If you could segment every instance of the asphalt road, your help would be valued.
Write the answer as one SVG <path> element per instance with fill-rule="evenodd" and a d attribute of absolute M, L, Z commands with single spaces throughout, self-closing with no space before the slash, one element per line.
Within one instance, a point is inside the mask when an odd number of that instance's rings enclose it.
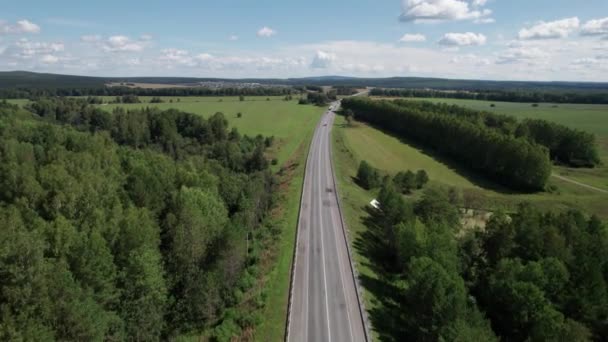
<path fill-rule="evenodd" d="M 365 341 L 364 325 L 357 296 L 355 282 L 348 254 L 346 238 L 343 231 L 340 212 L 338 207 L 330 154 L 331 130 L 335 114 L 329 110 L 323 116 L 315 131 L 309 153 L 306 169 L 300 213 L 292 289 L 291 306 L 287 341 Z"/>

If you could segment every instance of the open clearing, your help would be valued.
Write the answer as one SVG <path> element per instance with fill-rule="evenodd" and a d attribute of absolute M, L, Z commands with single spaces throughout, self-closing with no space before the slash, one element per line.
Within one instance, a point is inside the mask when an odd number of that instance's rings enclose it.
<path fill-rule="evenodd" d="M 426 98 L 410 98 L 411 100 L 453 104 L 467 107 L 478 110 L 510 115 L 522 119 L 528 118 L 552 121 L 566 126 L 596 134 L 600 155 L 604 165 L 591 169 L 580 169 L 564 167 L 554 167 L 554 172 L 561 176 L 608 191 L 608 105 L 582 104 L 565 104 L 539 103 L 536 108 L 530 103 L 497 102 L 462 99 Z"/>

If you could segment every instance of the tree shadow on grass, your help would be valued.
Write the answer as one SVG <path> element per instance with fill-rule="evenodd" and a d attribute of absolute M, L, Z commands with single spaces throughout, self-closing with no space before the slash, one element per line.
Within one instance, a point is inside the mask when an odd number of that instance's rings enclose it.
<path fill-rule="evenodd" d="M 377 210 L 366 207 L 361 209 L 367 212 L 370 216 L 361 216 L 360 220 L 366 225 L 367 229 L 356 236 L 352 245 L 361 255 L 365 255 L 369 261 L 362 265 L 373 271 L 377 278 L 362 274 L 359 274 L 360 283 L 366 290 L 374 295 L 376 302 L 372 308 L 367 308 L 368 315 L 374 329 L 378 334 L 381 341 L 402 341 L 405 336 L 401 320 L 400 295 L 402 291 L 394 283 L 398 276 L 394 271 L 387 267 L 394 256 L 390 254 L 387 242 L 381 238 L 381 227 L 378 223 L 381 219 Z"/>

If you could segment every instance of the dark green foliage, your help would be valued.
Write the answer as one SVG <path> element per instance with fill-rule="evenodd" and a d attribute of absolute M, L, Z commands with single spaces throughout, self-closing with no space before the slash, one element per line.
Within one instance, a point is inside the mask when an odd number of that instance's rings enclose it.
<path fill-rule="evenodd" d="M 104 115 L 83 100 L 55 99 L 33 103 L 31 107 L 40 117 L 18 117 L 14 106 L 0 103 L 0 289 L 0 340 L 134 340 L 143 341 L 168 339 L 177 334 L 211 328 L 223 320 L 226 307 L 237 304 L 232 295 L 246 267 L 254 263 L 246 258 L 245 237 L 256 233 L 271 205 L 274 184 L 264 157 L 265 138 L 241 137 L 235 130 L 229 134 L 226 119 L 219 113 L 208 119 L 176 111 L 140 110 L 127 112 L 120 110 Z"/>
<path fill-rule="evenodd" d="M 380 279 L 362 283 L 383 302 L 382 307 L 369 313 L 381 336 L 394 340 L 412 339 L 425 341 L 448 340 L 463 341 L 496 340 L 496 336 L 505 341 L 548 341 L 561 340 L 576 341 L 603 340 L 608 330 L 606 319 L 608 315 L 608 228 L 595 217 L 587 218 L 579 212 L 543 213 L 528 204 L 522 204 L 515 214 L 494 213 L 484 230 L 460 230 L 460 213 L 452 192 L 433 187 L 427 188 L 421 199 L 414 203 L 415 210 L 393 186 L 393 182 L 385 182 L 379 194 L 380 210 L 370 210 L 371 218 L 367 222 L 370 232 L 365 241 L 357 241 L 373 251 L 368 256 Z"/>
<path fill-rule="evenodd" d="M 551 165 L 547 149 L 526 139 L 504 134 L 495 129 L 473 123 L 470 119 L 429 110 L 435 108 L 430 104 L 411 102 L 399 102 L 377 101 L 361 98 L 347 98 L 342 101 L 343 106 L 354 111 L 357 119 L 369 122 L 400 136 L 417 141 L 447 156 L 455 159 L 464 165 L 480 172 L 500 183 L 515 189 L 530 190 L 543 190 L 551 172 Z"/>
<path fill-rule="evenodd" d="M 483 249 L 483 259 L 487 260 L 487 266 L 478 284 L 481 303 L 492 320 L 496 332 L 510 339 L 523 340 L 526 336 L 544 340 L 554 339 L 558 336 L 572 336 L 576 340 L 586 340 L 591 333 L 596 338 L 604 335 L 607 328 L 605 318 L 608 314 L 608 275 L 606 271 L 608 263 L 608 230 L 596 218 L 586 219 L 579 213 L 572 211 L 557 214 L 541 213 L 529 205 L 522 205 L 513 218 L 498 214 L 490 221 L 481 237 Z M 525 317 L 521 312 L 528 312 Z"/>
<path fill-rule="evenodd" d="M 600 161 L 594 134 L 569 128 L 565 126 L 543 120 L 525 119 L 518 128 L 517 134 L 549 148 L 552 158 L 569 165 L 591 167 L 598 165 Z"/>
<path fill-rule="evenodd" d="M 421 189 L 429 180 L 427 173 L 423 170 L 420 170 L 415 173 L 409 170 L 404 172 L 402 171 L 397 173 L 393 178 L 393 182 L 399 191 L 405 194 L 410 194 L 414 190 Z"/>
<path fill-rule="evenodd" d="M 365 161 L 361 161 L 358 169 L 357 176 L 357 180 L 360 185 L 364 188 L 369 190 L 377 187 L 381 185 L 381 178 L 379 172 L 368 163 Z"/>
<path fill-rule="evenodd" d="M 527 119 L 519 123 L 514 117 L 510 116 L 473 110 L 462 106 L 418 101 L 396 100 L 394 103 L 412 110 L 455 116 L 482 127 L 486 127 L 507 135 L 525 138 L 530 141 L 546 147 L 549 151 L 552 159 L 576 167 L 592 167 L 598 165 L 600 161 L 594 135 L 544 120 L 536 119 Z"/>
<path fill-rule="evenodd" d="M 331 99 L 328 96 L 328 95 L 322 92 L 310 92 L 308 93 L 307 94 L 307 98 L 305 103 L 309 103 L 314 104 L 319 106 L 323 106 L 329 103 Z"/>
<path fill-rule="evenodd" d="M 450 91 L 435 90 L 423 89 L 403 89 L 395 88 L 391 89 L 375 88 L 371 89 L 370 95 L 375 96 L 400 97 L 435 98 L 445 98 L 468 99 L 489 101 L 520 102 L 528 103 L 532 102 L 562 103 L 603 104 L 608 103 L 608 93 L 605 88 L 591 89 L 594 87 L 585 87 L 577 89 L 573 87 L 568 88 L 568 84 L 564 84 L 564 87 L 556 87 L 554 91 L 548 90 L 546 85 L 534 90 L 534 83 L 522 83 L 513 89 L 506 87 L 502 90 L 500 86 L 489 88 L 488 84 L 482 85 L 483 81 L 471 81 L 479 85 L 467 86 L 468 90 L 454 91 L 452 89 L 463 89 L 460 87 L 444 88 L 451 81 L 458 84 L 461 81 L 445 80 L 440 85 L 432 87 L 438 89 L 443 88 Z M 531 88 L 529 90 L 521 90 L 525 87 Z M 501 82 L 506 85 L 511 82 Z M 532 105 L 538 108 L 538 103 Z M 569 84 L 574 87 L 577 84 Z M 500 82 L 493 82 L 498 85 Z"/>

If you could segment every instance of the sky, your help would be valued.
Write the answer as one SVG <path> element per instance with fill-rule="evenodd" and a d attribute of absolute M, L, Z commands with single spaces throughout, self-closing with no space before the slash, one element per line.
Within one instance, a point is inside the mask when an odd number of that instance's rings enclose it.
<path fill-rule="evenodd" d="M 175 76 L 232 78 L 259 77 L 280 78 L 331 75 L 370 77 L 411 76 L 474 79 L 568 81 L 608 81 L 608 0 L 318 0 L 296 1 L 283 0 L 159 1 L 110 0 L 102 1 L 43 1 L 19 0 L 7 2 L 0 14 L 0 71 L 17 70 L 99 76 Z"/>

